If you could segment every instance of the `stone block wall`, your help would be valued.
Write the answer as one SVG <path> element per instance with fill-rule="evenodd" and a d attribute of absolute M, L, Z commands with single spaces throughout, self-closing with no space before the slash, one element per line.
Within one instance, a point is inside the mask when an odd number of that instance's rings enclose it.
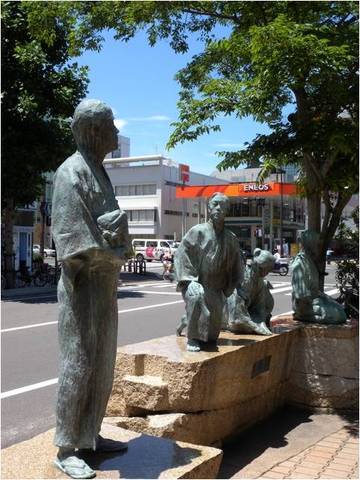
<path fill-rule="evenodd" d="M 121 427 L 149 434 L 202 445 L 211 445 L 234 435 L 265 418 L 286 403 L 308 408 L 318 407 L 335 408 L 353 408 L 357 401 L 358 377 L 358 329 L 357 325 L 330 326 L 306 325 L 287 317 L 279 317 L 273 324 L 274 335 L 267 337 L 252 335 L 236 335 L 222 331 L 217 347 L 194 354 L 186 351 L 186 338 L 173 336 L 160 338 L 119 348 L 117 358 L 113 390 L 107 409 L 108 421 Z"/>

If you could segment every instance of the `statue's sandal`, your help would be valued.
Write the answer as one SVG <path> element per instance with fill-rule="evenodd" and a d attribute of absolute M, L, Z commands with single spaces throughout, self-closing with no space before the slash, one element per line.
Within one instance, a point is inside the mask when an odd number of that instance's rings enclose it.
<path fill-rule="evenodd" d="M 96 477 L 96 472 L 89 467 L 83 460 L 75 456 L 70 456 L 61 460 L 58 457 L 54 462 L 55 466 L 59 468 L 63 472 L 72 478 L 77 479 L 87 479 Z"/>

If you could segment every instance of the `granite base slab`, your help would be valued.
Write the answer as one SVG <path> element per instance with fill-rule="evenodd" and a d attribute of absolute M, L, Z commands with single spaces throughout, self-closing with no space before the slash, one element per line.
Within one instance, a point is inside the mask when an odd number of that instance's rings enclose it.
<path fill-rule="evenodd" d="M 254 398 L 223 409 L 205 411 L 194 413 L 170 413 L 150 414 L 143 417 L 139 416 L 130 417 L 126 416 L 118 417 L 107 417 L 105 421 L 115 425 L 135 431 L 201 445 L 213 445 L 229 439 L 235 434 L 237 435 L 270 415 L 284 404 L 284 393 L 286 389 L 286 384 L 280 384 L 275 387 Z"/>
<path fill-rule="evenodd" d="M 164 438 L 155 437 L 130 431 L 104 423 L 102 429 L 101 434 L 105 437 L 128 442 L 128 447 L 127 451 L 108 454 L 93 453 L 83 455 L 84 460 L 96 471 L 97 478 L 138 478 L 145 479 L 168 478 L 179 479 L 216 478 L 222 458 L 222 451 L 218 449 L 174 441 Z M 54 430 L 50 430 L 31 439 L 6 448 L 1 453 L 1 479 L 60 479 L 69 477 L 57 469 L 53 464 L 57 449 L 53 444 Z"/>
<path fill-rule="evenodd" d="M 224 409 L 258 396 L 289 379 L 292 353 L 291 348 L 297 331 L 289 331 L 280 335 L 265 336 L 255 335 L 237 335 L 226 332 L 221 332 L 217 345 L 210 346 L 206 350 L 196 353 L 186 351 L 186 337 L 167 336 L 118 348 L 112 393 L 107 408 L 107 416 L 144 416 L 149 413 L 188 413 Z"/>

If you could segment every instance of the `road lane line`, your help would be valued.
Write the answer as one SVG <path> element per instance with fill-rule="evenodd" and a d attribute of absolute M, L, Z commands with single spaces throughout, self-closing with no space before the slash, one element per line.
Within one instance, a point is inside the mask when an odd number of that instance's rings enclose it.
<path fill-rule="evenodd" d="M 24 393 L 42 388 L 52 385 L 56 384 L 58 382 L 58 378 L 52 378 L 54 379 L 47 380 L 23 387 L 11 390 L 6 392 L 2 392 L 0 395 L 0 398 L 3 399 L 7 398 Z"/>
<path fill-rule="evenodd" d="M 329 290 L 325 290 L 324 294 L 330 295 L 339 294 L 340 292 L 337 288 L 335 289 Z M 288 296 L 292 295 L 292 293 L 287 293 L 284 295 Z"/>
<path fill-rule="evenodd" d="M 141 288 L 155 286 L 159 284 L 160 280 L 156 283 L 145 283 L 138 285 L 140 284 L 132 285 L 128 285 L 123 287 L 119 287 L 118 291 L 120 291 L 126 289 L 137 288 Z"/>
<path fill-rule="evenodd" d="M 5 392 L 0 393 L 0 397 L 2 399 L 7 398 L 24 393 L 56 384 L 58 380 L 56 377 L 52 379 L 48 380 L 37 383 Z M 118 313 L 125 313 L 133 311 L 153 308 L 180 303 L 184 300 L 178 300 L 180 301 L 169 302 L 160 304 L 141 307 L 131 309 L 123 310 L 119 310 Z M 291 311 L 283 312 L 272 317 L 272 320 L 284 315 L 288 315 L 294 313 L 292 309 Z M 31 325 L 26 327 L 18 327 L 16 328 L 31 328 Z M 336 293 L 338 289 L 328 292 L 329 293 L 331 292 Z M 45 324 L 37 324 L 40 326 Z M 48 322 L 51 323 L 58 323 L 56 322 Z M 12 329 L 7 329 L 8 331 Z"/>
<path fill-rule="evenodd" d="M 276 315 L 271 318 L 271 320 L 277 319 L 277 318 L 282 316 L 285 315 L 289 315 L 294 313 L 294 311 L 292 310 L 290 311 L 284 312 Z"/>
<path fill-rule="evenodd" d="M 179 303 L 183 303 L 183 299 L 178 301 L 168 302 L 160 304 L 156 304 L 147 306 L 132 308 L 131 309 L 119 310 L 118 313 L 125 313 L 147 309 L 160 307 Z M 0 330 L 1 333 L 5 333 L 13 331 L 24 330 L 24 329 L 35 328 L 49 325 L 58 324 L 57 320 L 52 322 L 47 322 L 18 327 L 9 328 Z M 182 295 L 178 293 L 159 292 L 155 292 L 162 295 L 172 294 L 171 295 L 177 294 L 175 295 Z M 150 291 L 148 292 L 142 292 L 145 293 L 156 293 Z"/>
<path fill-rule="evenodd" d="M 135 311 L 139 311 L 147 309 L 156 308 L 183 302 L 183 300 L 178 300 L 180 301 L 167 302 L 159 304 L 137 307 L 129 309 L 119 310 L 118 313 L 127 313 Z M 52 322 L 46 322 L 42 323 L 10 328 L 6 329 L 2 329 L 0 332 L 5 333 L 27 329 L 41 327 L 51 325 L 58 323 L 56 320 Z M 181 293 L 175 292 L 164 292 L 142 291 L 137 291 L 140 293 L 152 294 L 163 295 L 181 295 Z M 270 292 L 274 294 L 276 293 L 280 293 L 287 290 L 291 289 L 293 287 L 285 287 L 278 289 L 273 290 Z"/>
<path fill-rule="evenodd" d="M 131 309 L 119 310 L 118 313 L 126 313 L 130 312 L 137 311 L 154 308 L 181 303 L 183 303 L 183 300 L 179 300 L 177 301 L 169 302 L 158 304 L 140 307 L 133 308 Z"/>
<path fill-rule="evenodd" d="M 181 293 L 177 292 L 166 292 L 160 291 L 162 292 L 156 291 L 138 290 L 137 289 L 137 293 L 142 293 L 154 295 L 181 295 Z"/>
<path fill-rule="evenodd" d="M 279 293 L 287 291 L 292 289 L 292 288 L 291 284 L 290 286 L 278 288 L 271 290 L 270 291 L 271 294 Z"/>
<path fill-rule="evenodd" d="M 174 288 L 176 287 L 176 284 L 166 283 L 168 284 L 157 285 L 153 288 L 165 288 L 169 287 Z"/>
<path fill-rule="evenodd" d="M 340 294 L 340 293 L 339 289 L 335 288 L 337 289 L 328 290 L 330 291 L 325 291 L 325 292 L 327 295 Z"/>
<path fill-rule="evenodd" d="M 53 321 L 51 322 L 46 322 L 42 323 L 34 324 L 23 326 L 10 328 L 6 329 L 2 329 L 0 332 L 3 333 L 20 330 L 39 327 L 55 324 L 59 323 L 57 321 Z"/>

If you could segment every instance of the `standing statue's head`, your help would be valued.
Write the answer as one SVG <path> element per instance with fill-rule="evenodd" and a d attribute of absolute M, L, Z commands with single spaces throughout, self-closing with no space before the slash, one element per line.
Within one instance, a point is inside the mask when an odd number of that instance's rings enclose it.
<path fill-rule="evenodd" d="M 79 150 L 89 155 L 97 157 L 101 162 L 106 154 L 116 149 L 118 145 L 118 141 L 117 137 L 118 131 L 114 124 L 114 119 L 112 111 L 106 104 L 98 100 L 85 99 L 76 107 L 72 121 L 71 128 L 77 145 Z"/>
<path fill-rule="evenodd" d="M 217 225 L 223 225 L 224 221 L 229 209 L 229 200 L 227 196 L 219 192 L 215 192 L 210 198 L 208 204 L 208 211 L 210 219 Z"/>

